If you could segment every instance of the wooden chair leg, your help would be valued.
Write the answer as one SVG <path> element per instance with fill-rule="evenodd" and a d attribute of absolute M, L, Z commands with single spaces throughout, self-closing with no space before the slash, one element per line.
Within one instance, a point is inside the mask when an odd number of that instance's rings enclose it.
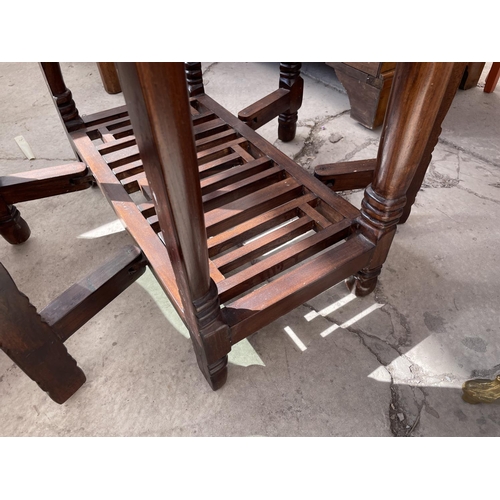
<path fill-rule="evenodd" d="M 382 267 L 387 257 L 397 225 L 406 204 L 406 193 L 417 170 L 427 145 L 454 68 L 454 63 L 399 63 L 396 68 L 395 76 L 380 142 L 373 182 L 366 190 L 362 204 L 360 222 L 362 232 L 371 241 L 377 245 L 369 265 L 350 279 L 347 284 L 356 295 L 363 296 L 374 290 Z"/>
<path fill-rule="evenodd" d="M 121 92 L 121 88 L 115 66 L 113 62 L 98 62 L 97 65 L 105 91 L 110 94 L 116 94 Z"/>
<path fill-rule="evenodd" d="M 210 276 L 206 232 L 196 151 L 190 121 L 184 118 L 190 114 L 185 69 L 180 63 L 116 63 L 132 124 L 148 181 L 155 198 L 159 223 L 167 249 L 181 298 L 185 317 L 201 371 L 214 391 L 225 383 L 227 375 L 227 355 L 231 349 L 228 326 L 222 318 L 217 287 Z"/>
<path fill-rule="evenodd" d="M 494 62 L 488 74 L 485 85 L 484 90 L 485 93 L 492 93 L 495 89 L 499 79 L 500 75 L 500 62 Z"/>
<path fill-rule="evenodd" d="M 185 65 L 185 69 L 188 86 L 189 97 L 195 97 L 193 96 L 204 94 L 204 89 L 202 69 L 200 62 L 186 62 Z"/>
<path fill-rule="evenodd" d="M 18 209 L 13 205 L 8 205 L 0 196 L 0 235 L 9 243 L 13 245 L 24 243 L 30 237 L 31 231 L 26 221 L 22 218 Z"/>
<path fill-rule="evenodd" d="M 294 139 L 296 132 L 296 128 L 298 117 L 298 110 L 302 104 L 303 88 L 303 80 L 300 75 L 301 63 L 280 63 L 280 76 L 279 89 L 291 90 L 291 103 L 289 109 L 278 116 L 278 138 L 284 142 L 288 142 Z"/>

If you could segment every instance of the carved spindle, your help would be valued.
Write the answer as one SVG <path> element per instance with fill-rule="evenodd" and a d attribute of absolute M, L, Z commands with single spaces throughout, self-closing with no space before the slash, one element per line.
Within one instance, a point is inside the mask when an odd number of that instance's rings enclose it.
<path fill-rule="evenodd" d="M 222 318 L 216 284 L 210 279 L 206 234 L 197 161 L 184 68 L 181 63 L 117 63 L 117 68 L 149 184 L 152 190 L 159 222 L 178 286 L 188 327 L 200 367 L 211 387 L 215 390 L 222 386 L 226 379 L 227 367 L 227 355 L 231 348 L 228 328 Z"/>
<path fill-rule="evenodd" d="M 6 204 L 0 196 L 0 235 L 9 243 L 13 245 L 24 243 L 29 237 L 31 233 L 29 226 L 21 216 L 19 210 L 13 205 Z"/>
<path fill-rule="evenodd" d="M 54 100 L 56 107 L 67 130 L 69 132 L 82 128 L 84 124 L 73 99 L 71 91 L 66 86 L 61 71 L 60 64 L 52 62 L 41 62 L 41 68 Z"/>
<path fill-rule="evenodd" d="M 298 118 L 298 110 L 302 104 L 303 88 L 303 80 L 300 75 L 301 63 L 280 63 L 280 73 L 279 88 L 287 89 L 291 91 L 291 101 L 290 108 L 285 112 L 280 114 L 278 120 L 279 125 L 278 130 L 278 138 L 284 142 L 288 142 L 294 139 L 296 132 L 296 126 Z"/>
<path fill-rule="evenodd" d="M 197 95 L 205 94 L 204 88 L 202 71 L 201 62 L 185 62 L 185 68 L 186 78 L 188 86 L 189 97 L 193 97 Z"/>
<path fill-rule="evenodd" d="M 407 200 L 405 208 L 399 224 L 405 223 L 411 212 L 411 208 L 421 187 L 431 160 L 433 151 L 437 143 L 442 130 L 442 124 L 447 114 L 455 96 L 467 63 L 455 63 L 452 75 L 444 97 L 423 155 L 417 170 L 407 193 Z"/>
<path fill-rule="evenodd" d="M 367 295 L 375 288 L 378 276 L 385 261 L 400 218 L 406 203 L 406 193 L 421 161 L 453 71 L 454 63 L 398 63 L 380 142 L 373 182 L 366 188 L 361 210 L 360 224 L 363 234 L 377 245 L 369 266 L 347 281 L 348 286 L 359 296 Z"/>

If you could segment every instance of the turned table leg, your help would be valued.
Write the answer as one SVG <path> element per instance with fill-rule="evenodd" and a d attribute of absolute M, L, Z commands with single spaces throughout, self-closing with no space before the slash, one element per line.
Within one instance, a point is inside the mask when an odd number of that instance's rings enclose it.
<path fill-rule="evenodd" d="M 403 213 L 399 222 L 401 224 L 405 223 L 409 216 L 417 195 L 420 189 L 432 158 L 432 154 L 442 131 L 442 124 L 450 108 L 456 93 L 463 74 L 466 63 L 455 63 L 444 97 L 431 132 L 423 155 L 409 188 L 407 192 L 407 201 Z"/>
<path fill-rule="evenodd" d="M 24 243 L 30 236 L 31 232 L 29 227 L 25 220 L 21 216 L 19 210 L 13 205 L 6 204 L 0 196 L 0 235 L 9 243 L 13 245 Z"/>
<path fill-rule="evenodd" d="M 293 140 L 295 136 L 298 117 L 298 110 L 302 104 L 303 86 L 303 80 L 300 75 L 301 63 L 280 63 L 280 75 L 279 88 L 287 89 L 291 91 L 291 101 L 289 109 L 283 113 L 279 114 L 278 121 L 278 136 L 281 141 L 286 142 Z"/>
<path fill-rule="evenodd" d="M 363 234 L 375 244 L 376 248 L 369 265 L 348 281 L 348 286 L 359 296 L 367 295 L 375 288 L 382 266 L 386 259 L 399 221 L 406 205 L 406 194 L 421 162 L 453 73 L 454 63 L 397 63 L 393 85 L 378 151 L 377 162 L 372 183 L 366 188 L 361 210 L 360 224 Z"/>

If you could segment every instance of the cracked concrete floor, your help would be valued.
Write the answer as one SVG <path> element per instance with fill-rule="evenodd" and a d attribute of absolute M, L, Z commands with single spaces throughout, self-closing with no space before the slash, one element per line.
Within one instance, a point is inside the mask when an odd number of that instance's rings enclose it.
<path fill-rule="evenodd" d="M 235 346 L 231 354 L 228 382 L 219 392 L 211 392 L 199 371 L 186 331 L 149 271 L 69 340 L 66 346 L 87 375 L 87 383 L 63 406 L 55 404 L 0 352 L 0 436 L 500 436 L 500 406 L 468 405 L 461 400 L 461 384 L 472 377 L 493 377 L 500 372 L 498 328 L 500 238 L 495 219 L 500 216 L 500 120 L 500 91 L 487 95 L 479 88 L 459 92 L 446 121 L 427 176 L 407 224 L 400 226 L 375 294 L 362 299 L 352 297 L 341 283 Z M 20 288 L 39 309 L 130 241 L 97 188 L 76 193 L 18 205 L 33 232 L 26 244 L 14 247 L 0 240 L 0 259 Z M 0 175 L 59 164 L 74 158 L 36 63 L 1 63 L 0 68 Z M 373 157 L 376 153 L 380 130 L 368 131 L 349 118 L 349 102 L 330 68 L 310 63 L 304 65 L 305 93 L 296 140 L 286 145 L 278 141 L 275 121 L 260 129 L 264 136 L 310 171 L 319 163 Z M 277 65 L 268 63 L 205 63 L 206 91 L 234 113 L 277 87 Z M 82 114 L 121 104 L 123 97 L 104 93 L 94 63 L 65 63 L 62 70 Z M 26 160 L 13 139 L 23 134 L 38 159 Z M 358 206 L 361 192 L 345 193 Z"/>

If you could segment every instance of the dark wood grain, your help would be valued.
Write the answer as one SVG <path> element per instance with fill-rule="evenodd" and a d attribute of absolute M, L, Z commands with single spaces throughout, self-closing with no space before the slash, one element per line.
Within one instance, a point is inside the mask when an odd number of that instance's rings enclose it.
<path fill-rule="evenodd" d="M 406 194 L 421 161 L 453 72 L 454 63 L 398 63 L 380 142 L 374 178 L 371 184 L 365 191 L 361 212 L 360 224 L 363 234 L 377 246 L 369 265 L 363 269 L 350 281 L 349 286 L 358 295 L 366 295 L 375 289 L 378 276 L 387 257 L 396 229 L 406 204 Z"/>
<path fill-rule="evenodd" d="M 133 283 L 144 273 L 147 261 L 138 247 L 127 246 L 118 255 L 104 264 L 92 273 L 73 285 L 41 311 L 40 315 L 43 321 L 48 324 L 54 334 L 64 343 L 67 339 Z"/>
<path fill-rule="evenodd" d="M 155 198 L 157 215 L 184 308 L 184 316 L 190 332 L 200 368 L 213 389 L 217 389 L 225 382 L 227 374 L 227 354 L 230 349 L 228 327 L 222 319 L 216 285 L 210 277 L 205 224 L 200 189 L 197 157 L 203 156 L 203 153 L 196 153 L 183 63 L 118 63 L 118 71 L 138 145 L 141 151 L 146 174 Z"/>
<path fill-rule="evenodd" d="M 115 66 L 113 62 L 99 62 L 97 64 L 98 70 L 100 74 L 103 85 L 107 93 L 112 94 L 116 94 L 121 92 L 121 88 Z"/>
<path fill-rule="evenodd" d="M 49 397 L 58 403 L 62 404 L 78 390 L 85 382 L 85 376 L 74 360 L 68 353 L 62 341 L 52 332 L 50 327 L 42 319 L 25 295 L 20 292 L 6 269 L 0 263 L 0 347 L 24 373 L 37 383 L 42 390 L 48 393 Z"/>

